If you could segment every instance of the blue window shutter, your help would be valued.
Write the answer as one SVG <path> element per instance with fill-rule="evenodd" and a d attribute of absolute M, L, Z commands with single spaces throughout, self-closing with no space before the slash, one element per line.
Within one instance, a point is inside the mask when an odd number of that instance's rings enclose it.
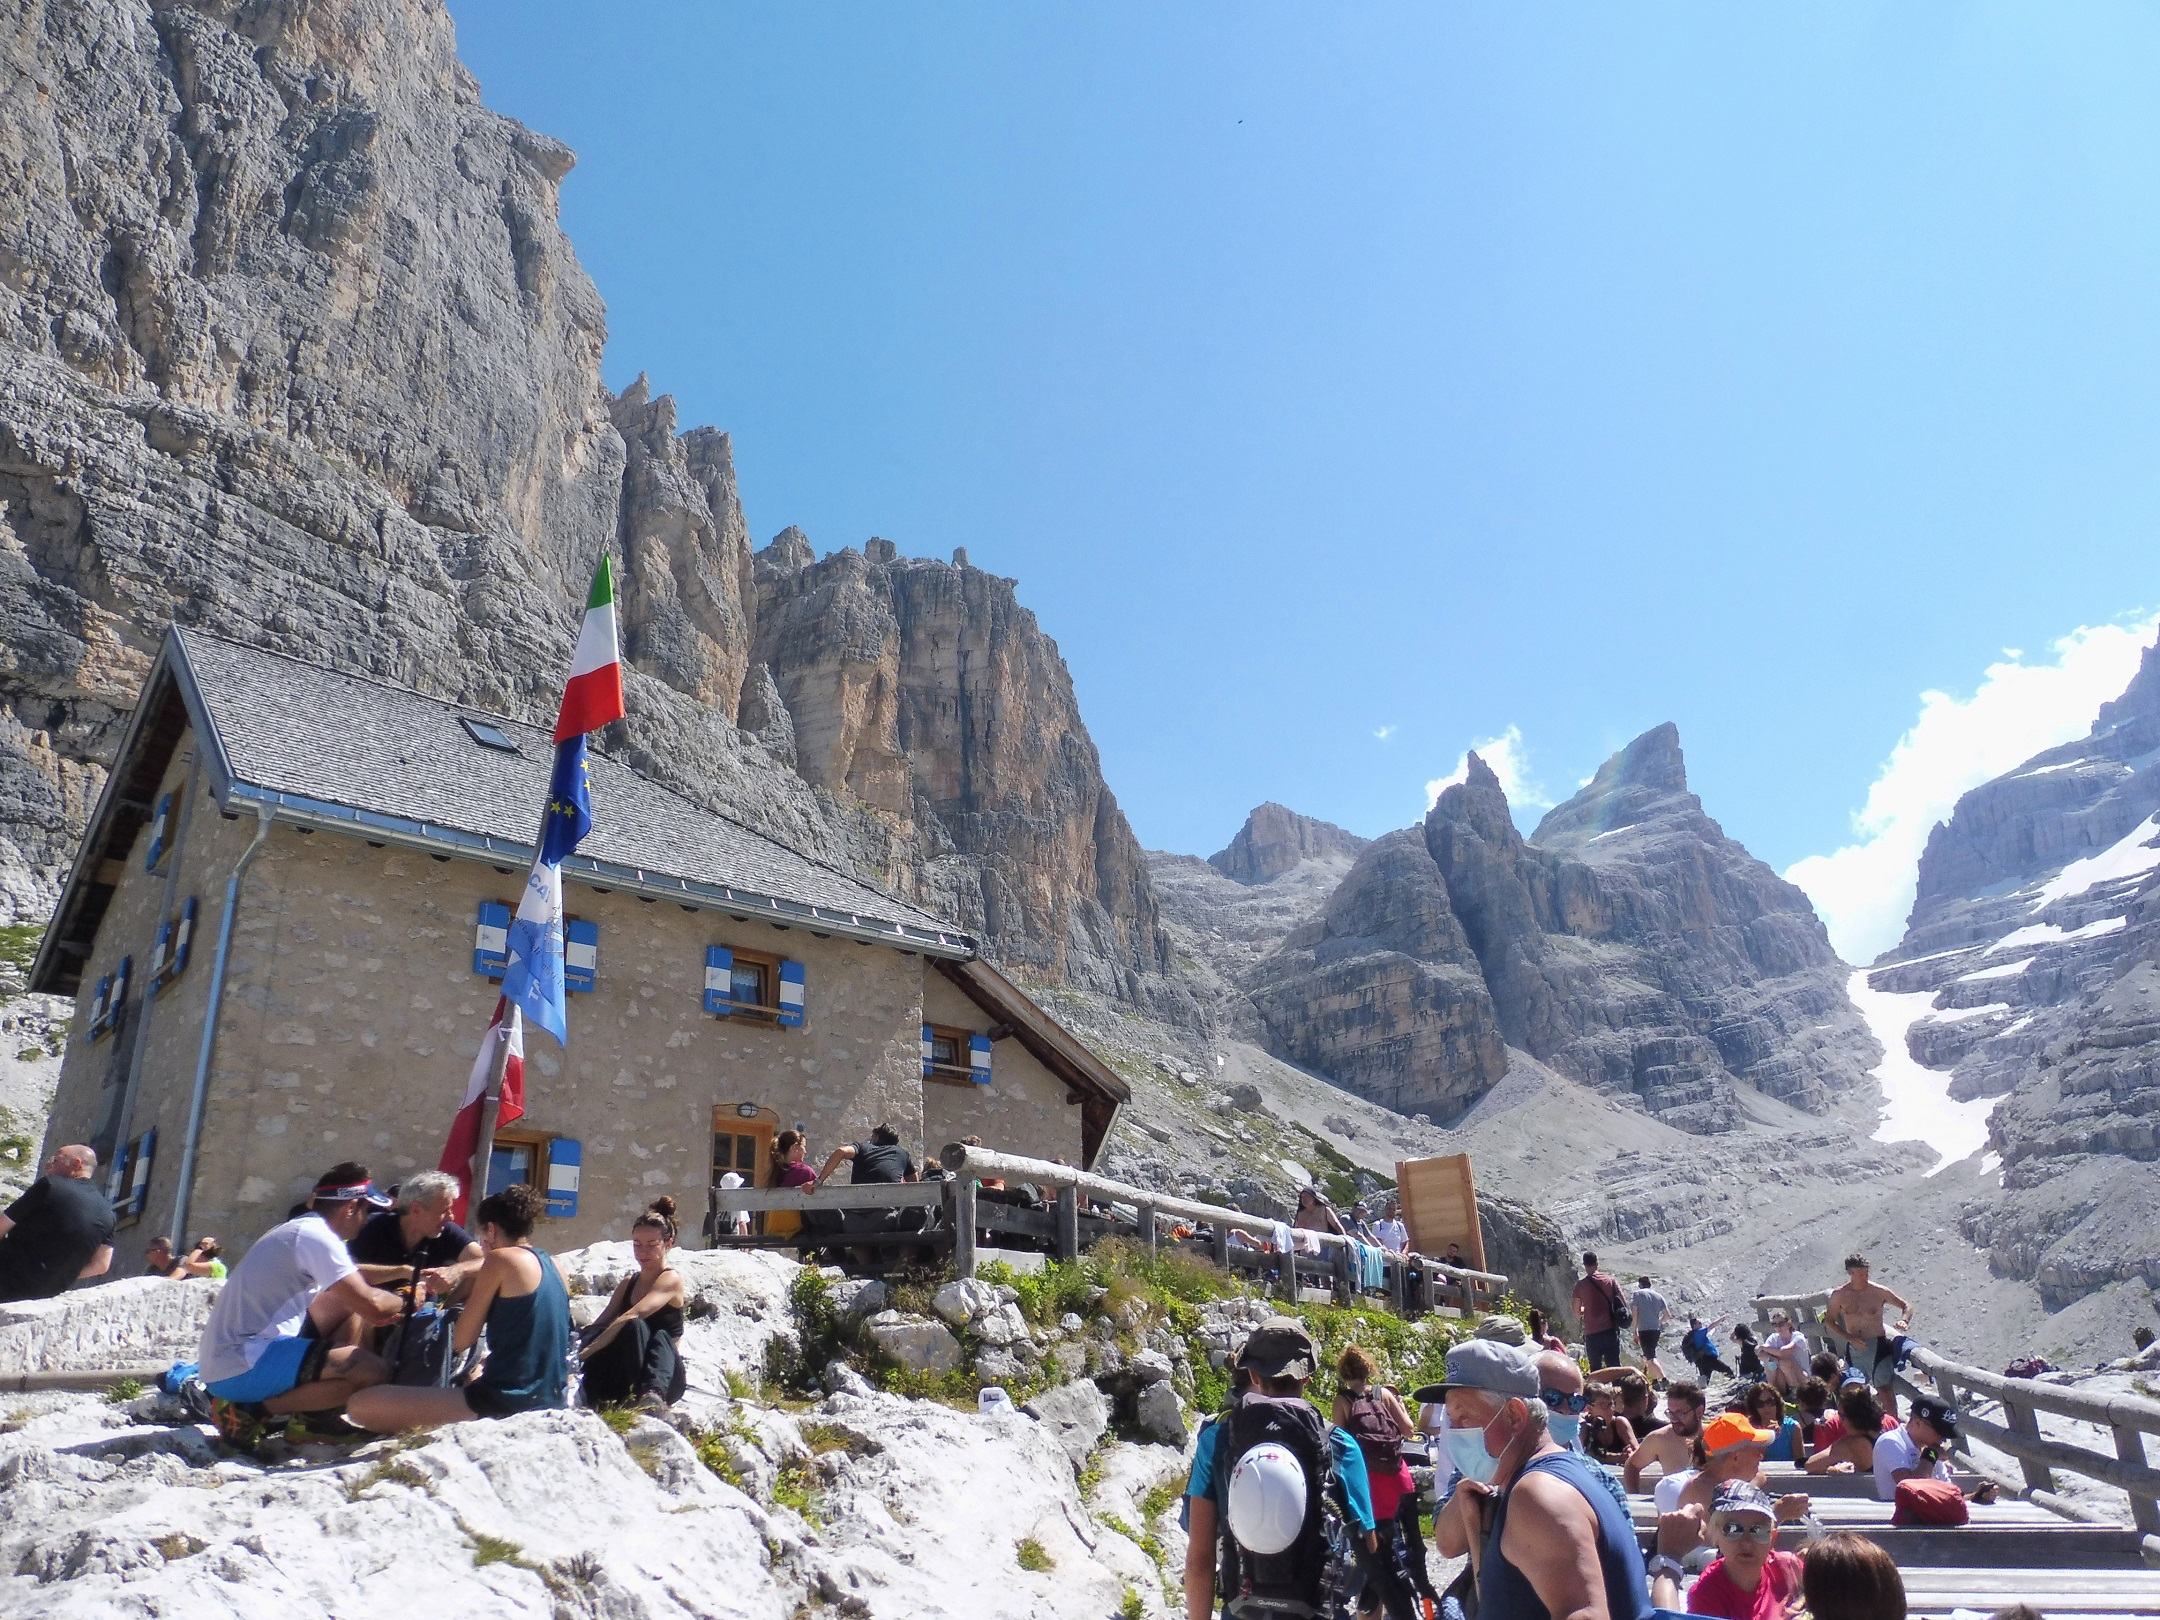
<path fill-rule="evenodd" d="M 132 955 L 122 957 L 115 974 L 112 994 L 107 1017 L 108 1027 L 117 1027 L 122 1022 L 132 969 Z"/>
<path fill-rule="evenodd" d="M 189 897 L 185 902 L 179 915 L 174 939 L 172 960 L 168 972 L 168 977 L 177 977 L 187 966 L 190 944 L 197 913 L 198 901 L 196 897 Z"/>
<path fill-rule="evenodd" d="M 159 799 L 152 822 L 150 839 L 145 864 L 146 870 L 155 870 L 166 848 L 172 795 L 168 792 Z"/>
<path fill-rule="evenodd" d="M 548 1143 L 549 1158 L 546 1193 L 547 1215 L 556 1218 L 567 1218 L 577 1216 L 581 1173 L 582 1143 L 575 1139 L 557 1138 Z"/>
<path fill-rule="evenodd" d="M 149 965 L 149 982 L 147 994 L 154 998 L 168 973 L 172 940 L 175 928 L 174 922 L 168 919 L 159 925 Z"/>
<path fill-rule="evenodd" d="M 88 1030 L 93 1038 L 103 1033 L 107 1020 L 113 976 L 107 974 L 98 981 L 91 1004 Z"/>
<path fill-rule="evenodd" d="M 986 1035 L 974 1034 L 970 1036 L 970 1065 L 971 1077 L 977 1085 L 990 1085 L 992 1078 L 992 1043 Z"/>
<path fill-rule="evenodd" d="M 507 964 L 507 933 L 511 920 L 511 909 L 507 904 L 482 901 L 478 908 L 473 971 L 477 974 L 499 978 L 505 973 Z"/>
<path fill-rule="evenodd" d="M 597 947 L 599 930 L 597 922 L 573 918 L 566 921 L 565 984 L 568 991 L 591 992 L 595 987 L 597 972 Z"/>
<path fill-rule="evenodd" d="M 921 1059 L 922 1073 L 925 1078 L 931 1077 L 934 1069 L 934 1032 L 931 1025 L 925 1024 L 921 1027 Z"/>
<path fill-rule="evenodd" d="M 803 1027 L 805 1013 L 805 970 L 802 963 L 783 959 L 778 969 L 778 1024 L 782 1027 Z"/>
<path fill-rule="evenodd" d="M 132 1151 L 125 1197 L 125 1210 L 131 1216 L 140 1216 L 146 1202 L 156 1143 L 157 1133 L 154 1128 L 143 1133 Z"/>
<path fill-rule="evenodd" d="M 706 953 L 706 964 L 703 1011 L 718 1017 L 729 1017 L 732 1010 L 732 984 L 733 958 L 731 949 L 723 946 L 708 946 Z"/>

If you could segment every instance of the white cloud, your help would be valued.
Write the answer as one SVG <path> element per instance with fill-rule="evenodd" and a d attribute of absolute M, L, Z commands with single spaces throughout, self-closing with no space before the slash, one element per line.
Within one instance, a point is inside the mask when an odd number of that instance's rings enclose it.
<path fill-rule="evenodd" d="M 1373 736 L 1377 739 L 1384 742 L 1390 739 L 1399 728 L 1397 724 L 1390 723 L 1381 726 L 1373 732 Z"/>
<path fill-rule="evenodd" d="M 1511 809 L 1550 807 L 1555 801 L 1532 779 L 1528 752 L 1519 727 L 1511 723 L 1502 735 L 1474 742 L 1449 775 L 1426 783 L 1428 810 L 1444 789 L 1467 780 L 1468 752 L 1476 752 L 1493 771 L 1508 799 Z"/>
<path fill-rule="evenodd" d="M 1962 793 L 2009 770 L 2034 754 L 2087 734 L 2099 707 L 2127 686 L 2160 621 L 2157 615 L 2137 623 L 2081 627 L 2052 643 L 2053 662 L 2027 664 L 2016 649 L 2004 649 L 2007 661 L 1991 664 L 1968 700 L 1934 690 L 1921 693 L 1919 717 L 1894 747 L 1852 821 L 1857 840 L 1830 854 L 1804 858 L 1784 874 L 1810 895 L 1841 957 L 1866 964 L 1899 941 L 1914 898 L 1918 858 L 1934 825 L 1948 817 Z"/>

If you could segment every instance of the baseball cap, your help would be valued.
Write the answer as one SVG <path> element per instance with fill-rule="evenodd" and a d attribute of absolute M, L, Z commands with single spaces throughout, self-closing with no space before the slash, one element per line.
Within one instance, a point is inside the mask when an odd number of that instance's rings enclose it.
<path fill-rule="evenodd" d="M 1538 1398 L 1543 1383 L 1534 1357 L 1525 1350 L 1495 1339 L 1472 1338 L 1446 1352 L 1444 1381 L 1414 1390 L 1413 1397 L 1423 1404 L 1442 1401 L 1448 1391 L 1458 1389 L 1482 1390 L 1505 1397 Z"/>
<path fill-rule="evenodd" d="M 312 1198 L 314 1202 L 323 1203 L 360 1202 L 370 1208 L 385 1209 L 393 1207 L 393 1199 L 376 1189 L 370 1181 L 355 1183 L 318 1183 L 313 1190 Z"/>
<path fill-rule="evenodd" d="M 1742 1413 L 1728 1411 L 1720 1414 L 1706 1424 L 1701 1435 L 1705 1452 L 1714 1453 L 1747 1444 L 1766 1445 L 1775 1438 L 1771 1431 L 1756 1428 Z"/>
<path fill-rule="evenodd" d="M 1923 1419 L 1944 1435 L 1954 1435 L 1957 1431 L 1958 1414 L 1954 1407 L 1934 1396 L 1917 1396 L 1910 1402 L 1909 1417 Z"/>
<path fill-rule="evenodd" d="M 1715 1493 L 1712 1517 L 1736 1514 L 1754 1514 L 1774 1521 L 1775 1506 L 1771 1498 L 1751 1482 L 1742 1480 L 1724 1482 Z"/>
<path fill-rule="evenodd" d="M 1474 1331 L 1473 1337 L 1519 1347 L 1527 1344 L 1527 1332 L 1522 1322 L 1514 1316 L 1495 1312 L 1481 1319 Z"/>
<path fill-rule="evenodd" d="M 1262 1321 L 1247 1338 L 1236 1359 L 1236 1364 L 1260 1377 L 1312 1377 L 1316 1365 L 1313 1345 L 1309 1333 L 1298 1319 L 1285 1316 L 1273 1316 Z"/>

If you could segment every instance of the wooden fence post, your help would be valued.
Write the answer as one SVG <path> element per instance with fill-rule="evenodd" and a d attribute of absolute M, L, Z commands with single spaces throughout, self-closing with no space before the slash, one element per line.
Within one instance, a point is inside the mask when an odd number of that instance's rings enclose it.
<path fill-rule="evenodd" d="M 2032 1408 L 2006 1400 L 2003 1404 L 2008 1427 L 2017 1435 L 2037 1442 L 2042 1439 L 2036 1413 Z M 2020 1457 L 2018 1461 L 2028 1489 L 2055 1490 L 2051 1469 L 2045 1464 Z"/>
<path fill-rule="evenodd" d="M 1079 1195 L 1076 1187 L 1067 1186 L 1057 1189 L 1056 1210 L 1056 1255 L 1059 1260 L 1068 1262 L 1076 1259 L 1079 1249 L 1078 1229 Z"/>
<path fill-rule="evenodd" d="M 1334 1275 L 1334 1290 L 1339 1304 L 1348 1305 L 1356 1299 L 1362 1282 L 1357 1251 L 1347 1240 L 1332 1247 L 1332 1268 Z"/>
<path fill-rule="evenodd" d="M 1409 1317 L 1409 1260 L 1405 1257 L 1390 1257 L 1385 1263 L 1385 1274 L 1388 1282 L 1390 1305 L 1396 1314 Z"/>
<path fill-rule="evenodd" d="M 2134 1524 L 2142 1535 L 2160 1534 L 2160 1507 L 2152 1496 L 2131 1493 L 2129 1498 Z M 2142 1433 L 2134 1428 L 2116 1426 L 2112 1428 L 2117 1456 L 2124 1462 L 2142 1466 L 2147 1461 Z"/>
<path fill-rule="evenodd" d="M 977 1183 L 974 1177 L 963 1172 L 948 1182 L 950 1210 L 954 1236 L 954 1259 L 956 1276 L 963 1279 L 975 1277 L 977 1270 Z"/>
<path fill-rule="evenodd" d="M 1150 1204 L 1141 1204 L 1137 1209 L 1139 1223 L 1146 1245 L 1148 1257 L 1151 1262 L 1157 1258 L 1158 1234 L 1156 1209 Z"/>
<path fill-rule="evenodd" d="M 1213 1224 L 1215 1261 L 1227 1271 L 1231 1266 L 1231 1238 L 1232 1230 L 1227 1222 L 1219 1220 Z"/>

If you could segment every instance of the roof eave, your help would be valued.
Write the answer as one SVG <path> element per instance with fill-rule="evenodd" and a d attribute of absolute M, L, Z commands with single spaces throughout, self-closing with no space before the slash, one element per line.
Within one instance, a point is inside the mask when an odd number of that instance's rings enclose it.
<path fill-rule="evenodd" d="M 906 951 L 943 961 L 966 961 L 977 954 L 973 937 L 778 897 L 743 888 L 689 879 L 573 853 L 561 863 L 564 875 L 592 886 L 655 900 L 668 899 L 688 909 L 718 912 L 742 921 L 759 921 Z M 269 806 L 273 820 L 290 826 L 333 831 L 440 857 L 516 867 L 529 867 L 535 852 L 532 844 L 357 808 L 228 778 L 228 792 L 220 797 L 221 808 Z"/>
<path fill-rule="evenodd" d="M 976 957 L 962 961 L 937 961 L 937 970 L 987 1013 L 1009 1026 L 1013 1037 L 1078 1096 L 1083 1112 L 1083 1158 L 1091 1166 L 1120 1108 L 1131 1100 L 1130 1086 L 1088 1048 L 989 963 Z"/>
<path fill-rule="evenodd" d="M 171 626 L 124 727 L 102 790 L 89 819 L 29 973 L 29 988 L 36 993 L 69 995 L 73 988 L 61 982 L 66 973 L 62 958 L 87 959 L 86 942 L 72 938 L 68 924 L 75 918 L 115 836 L 122 815 L 135 815 L 135 825 L 128 829 L 129 845 L 144 818 L 128 807 L 127 794 L 136 772 L 132 767 L 148 736 L 164 718 L 167 683 L 183 706 L 187 724 L 201 737 L 214 738 L 214 731 L 186 663 L 186 650 L 178 626 Z M 215 755 L 221 762 L 224 756 L 222 743 L 215 744 Z"/>

